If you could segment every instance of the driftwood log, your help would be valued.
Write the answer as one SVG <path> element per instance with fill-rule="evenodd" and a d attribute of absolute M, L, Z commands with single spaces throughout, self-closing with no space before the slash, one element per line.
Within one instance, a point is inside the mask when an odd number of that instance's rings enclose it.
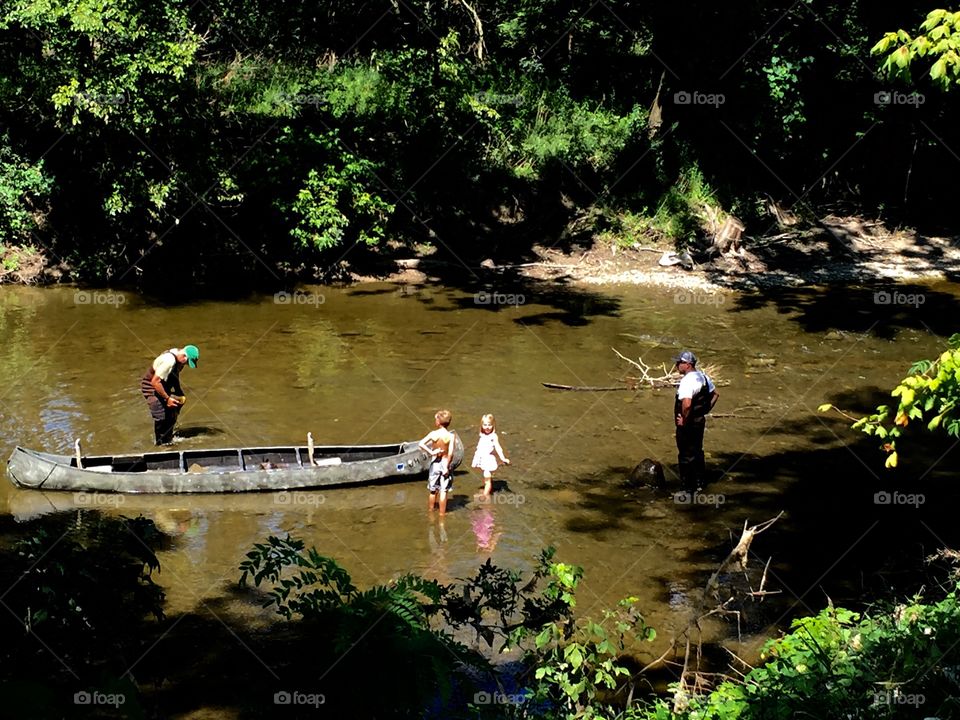
<path fill-rule="evenodd" d="M 610 391 L 633 390 L 634 388 L 626 384 L 613 386 L 573 386 L 554 383 L 542 382 L 541 384 L 545 387 L 552 389 L 571 391 L 603 392 Z"/>

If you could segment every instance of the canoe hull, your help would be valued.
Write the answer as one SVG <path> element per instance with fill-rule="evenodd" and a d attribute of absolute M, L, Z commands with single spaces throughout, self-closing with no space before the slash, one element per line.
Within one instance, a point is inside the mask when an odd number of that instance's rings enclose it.
<path fill-rule="evenodd" d="M 83 468 L 77 468 L 74 457 L 40 452 L 17 446 L 7 463 L 8 478 L 21 488 L 78 492 L 134 493 L 162 494 L 264 492 L 404 481 L 423 474 L 428 469 L 430 458 L 413 441 L 390 445 L 372 446 L 317 446 L 314 451 L 322 466 L 310 466 L 305 447 L 274 447 L 250 449 L 234 448 L 214 450 L 170 451 L 128 456 L 84 457 Z M 454 455 L 455 467 L 463 460 L 463 444 L 457 435 Z"/>

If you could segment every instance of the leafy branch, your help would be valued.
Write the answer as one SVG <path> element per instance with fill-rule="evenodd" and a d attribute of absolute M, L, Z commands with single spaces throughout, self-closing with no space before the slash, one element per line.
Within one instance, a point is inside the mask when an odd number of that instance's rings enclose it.
<path fill-rule="evenodd" d="M 870 49 L 873 55 L 886 55 L 880 71 L 887 76 L 900 78 L 910 82 L 910 66 L 919 59 L 935 59 L 931 64 L 928 73 L 931 80 L 945 90 L 960 81 L 960 11 L 952 12 L 942 9 L 935 9 L 929 13 L 920 27 L 921 33 L 914 37 L 902 29 L 888 33 Z"/>
<path fill-rule="evenodd" d="M 884 442 L 881 448 L 888 453 L 886 468 L 897 467 L 898 459 L 896 441 L 915 420 L 925 424 L 925 429 L 930 432 L 945 431 L 949 437 L 960 438 L 960 352 L 960 333 L 951 336 L 948 341 L 949 348 L 936 359 L 918 361 L 911 366 L 908 373 L 892 391 L 891 396 L 898 399 L 895 407 L 886 404 L 877 406 L 875 412 L 857 420 L 828 403 L 818 407 L 822 413 L 833 408 L 853 421 L 852 428 L 877 437 Z"/>

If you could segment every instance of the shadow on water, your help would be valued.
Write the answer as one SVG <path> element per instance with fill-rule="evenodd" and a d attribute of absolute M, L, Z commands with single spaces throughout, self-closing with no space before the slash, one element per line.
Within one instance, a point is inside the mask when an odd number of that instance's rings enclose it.
<path fill-rule="evenodd" d="M 478 274 L 460 278 L 454 283 L 443 282 L 445 286 L 460 291 L 452 294 L 452 304 L 440 305 L 430 294 L 415 292 L 409 293 L 427 307 L 440 312 L 451 312 L 463 310 L 485 310 L 492 313 L 503 312 L 526 305 L 537 305 L 552 308 L 514 319 L 517 324 L 542 326 L 553 321 L 572 327 L 586 326 L 594 317 L 619 317 L 621 302 L 617 298 L 575 286 L 562 280 L 545 281 L 522 277 L 514 270 L 491 270 L 480 268 Z M 393 288 L 367 288 L 363 286 L 346 290 L 348 295 L 359 296 L 396 293 Z"/>
<path fill-rule="evenodd" d="M 607 532 L 641 527 L 650 519 L 660 529 L 670 526 L 670 520 L 691 526 L 670 536 L 658 535 L 646 539 L 656 547 L 667 547 L 680 555 L 667 565 L 672 569 L 651 585 L 659 588 L 659 601 L 669 605 L 671 589 L 679 584 L 695 593 L 737 542 L 745 522 L 754 525 L 783 513 L 783 517 L 751 545 L 751 565 L 756 572 L 771 558 L 767 589 L 781 592 L 749 607 L 742 619 L 741 632 L 769 637 L 795 617 L 817 613 L 830 602 L 861 611 L 871 601 L 907 597 L 936 582 L 939 571 L 925 561 L 940 549 L 960 547 L 960 525 L 955 522 L 960 500 L 960 451 L 954 438 L 919 433 L 900 439 L 900 467 L 886 470 L 879 441 L 851 430 L 848 421 L 833 415 L 780 423 L 768 432 L 772 446 L 784 449 L 762 454 L 733 450 L 711 451 L 708 431 L 708 475 L 713 478 L 695 499 L 677 487 L 674 467 L 664 467 L 668 480 L 664 489 L 632 486 L 628 479 L 631 468 L 616 465 L 580 478 L 578 512 L 566 519 L 565 530 L 602 539 Z M 861 390 L 834 394 L 830 399 L 840 407 L 870 406 L 884 393 Z M 790 447 L 790 441 L 804 437 L 804 446 Z M 692 532 L 697 542 L 679 539 Z M 735 625 L 725 634 L 736 638 Z"/>
<path fill-rule="evenodd" d="M 960 299 L 954 294 L 940 291 L 930 286 L 913 284 L 890 285 L 877 284 L 869 286 L 857 287 L 838 285 L 820 288 L 773 288 L 758 292 L 739 293 L 735 296 L 730 309 L 736 312 L 752 311 L 767 307 L 775 307 L 779 313 L 787 315 L 810 334 L 833 330 L 856 333 L 867 333 L 883 339 L 894 339 L 899 329 L 912 329 L 926 331 L 936 335 L 949 336 L 958 330 L 956 319 L 960 313 Z"/>
<path fill-rule="evenodd" d="M 182 426 L 177 428 L 176 435 L 183 439 L 202 437 L 212 437 L 226 434 L 224 430 L 218 427 L 201 425 L 194 425 L 192 426 Z"/>
<path fill-rule="evenodd" d="M 164 617 L 161 611 L 147 617 L 145 608 L 162 607 L 163 591 L 144 599 L 140 562 L 158 548 L 175 549 L 185 538 L 159 534 L 148 520 L 127 521 L 88 511 L 51 515 L 21 525 L 0 515 L 0 580 L 4 580 L 6 612 L 0 622 L 6 640 L 0 650 L 0 695 L 5 717 L 58 718 L 71 717 L 178 717 L 200 711 L 205 716 L 246 718 L 316 717 L 318 712 L 339 717 L 403 717 L 422 708 L 424 698 L 433 697 L 438 707 L 428 717 L 446 717 L 445 707 L 464 708 L 468 694 L 452 677 L 433 674 L 438 668 L 454 669 L 458 655 L 427 631 L 420 632 L 416 646 L 384 613 L 372 624 L 368 615 L 354 618 L 335 599 L 308 619 L 285 620 L 264 607 L 269 597 L 266 587 L 239 586 L 244 547 L 237 547 L 234 566 L 207 580 L 218 589 L 218 597 L 199 601 L 193 610 Z M 397 663 L 414 646 L 418 662 Z M 34 612 L 31 632 L 23 632 L 23 618 Z M 453 691 L 447 702 L 440 697 L 443 687 Z M 23 548 L 36 548 L 41 557 L 31 557 Z M 75 611 L 84 617 L 72 622 L 68 616 Z"/>

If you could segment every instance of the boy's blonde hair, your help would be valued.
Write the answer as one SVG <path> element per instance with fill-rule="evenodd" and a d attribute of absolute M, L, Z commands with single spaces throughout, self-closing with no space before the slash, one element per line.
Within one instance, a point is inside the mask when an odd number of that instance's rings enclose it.
<path fill-rule="evenodd" d="M 493 414 L 484 414 L 481 419 L 481 425 L 485 422 L 489 422 L 495 432 L 496 428 L 496 423 L 495 418 Z"/>
<path fill-rule="evenodd" d="M 435 420 L 444 428 L 448 427 L 452 419 L 452 415 L 450 411 L 445 409 L 441 409 L 435 413 Z"/>

